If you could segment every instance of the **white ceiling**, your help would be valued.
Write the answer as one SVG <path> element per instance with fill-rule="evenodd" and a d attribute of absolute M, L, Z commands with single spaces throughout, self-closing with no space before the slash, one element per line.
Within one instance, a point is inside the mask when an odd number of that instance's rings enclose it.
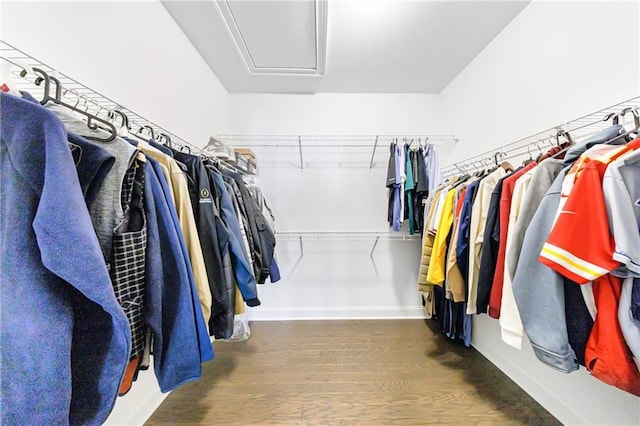
<path fill-rule="evenodd" d="M 331 0 L 327 2 L 320 0 L 248 1 L 244 0 L 180 1 L 164 0 L 163 4 L 230 93 L 306 93 L 329 92 L 382 93 L 438 93 L 527 5 L 528 0 L 502 1 Z"/>

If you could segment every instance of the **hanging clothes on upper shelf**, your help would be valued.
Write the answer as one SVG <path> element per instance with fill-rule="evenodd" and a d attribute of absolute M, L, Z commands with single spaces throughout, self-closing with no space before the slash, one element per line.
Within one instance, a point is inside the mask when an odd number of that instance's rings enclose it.
<path fill-rule="evenodd" d="M 395 231 L 401 231 L 403 221 L 408 221 L 407 227 L 409 235 L 413 235 L 417 231 L 422 233 L 424 212 L 424 201 L 429 195 L 430 191 L 434 190 L 441 182 L 441 175 L 437 151 L 433 144 L 418 142 L 418 146 L 413 146 L 414 141 L 399 145 L 396 138 L 390 145 L 390 155 L 388 164 L 386 185 L 389 190 L 388 201 L 388 212 L 387 219 L 391 228 Z"/>

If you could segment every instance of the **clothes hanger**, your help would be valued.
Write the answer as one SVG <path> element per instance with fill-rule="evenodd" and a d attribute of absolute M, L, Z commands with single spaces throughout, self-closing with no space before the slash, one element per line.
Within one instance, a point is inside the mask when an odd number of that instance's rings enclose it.
<path fill-rule="evenodd" d="M 186 145 L 182 145 L 182 146 L 179 151 L 186 152 L 191 155 L 192 151 L 190 146 L 185 144 Z"/>
<path fill-rule="evenodd" d="M 504 153 L 503 160 L 500 164 L 500 166 L 508 172 L 513 172 L 515 169 L 512 164 L 508 161 L 505 159 L 508 157 Z"/>
<path fill-rule="evenodd" d="M 118 127 L 118 132 L 120 136 L 130 136 L 131 127 L 128 116 L 120 110 L 115 109 L 109 112 L 109 117 L 116 121 L 116 117 L 121 117 L 121 124 L 119 128 Z"/>
<path fill-rule="evenodd" d="M 557 143 L 557 147 L 561 145 L 560 141 L 560 137 L 565 137 L 565 138 L 572 146 L 574 143 L 570 134 L 566 131 L 562 129 L 559 129 L 556 134 L 555 137 Z"/>
<path fill-rule="evenodd" d="M 532 154 L 530 150 L 531 146 L 531 145 L 530 143 L 527 147 L 527 152 L 529 157 L 528 160 L 533 161 L 533 159 Z"/>
<path fill-rule="evenodd" d="M 142 126 L 141 126 L 136 134 L 142 133 L 143 130 L 148 130 L 151 137 L 151 139 L 155 140 L 156 138 L 155 132 L 153 128 L 149 125 L 144 125 Z"/>
<path fill-rule="evenodd" d="M 572 139 L 569 133 L 563 130 L 561 131 L 559 130 L 555 137 L 558 142 L 558 146 L 560 146 L 559 139 L 560 136 L 564 136 L 567 140 L 569 142 L 568 145 L 561 149 L 557 152 L 548 157 L 551 158 L 557 158 L 567 152 L 574 144 Z"/>
<path fill-rule="evenodd" d="M 637 137 L 640 127 L 640 114 L 637 109 L 638 108 L 629 107 L 624 109 L 623 109 L 620 114 L 621 117 L 625 117 L 626 113 L 630 113 L 633 115 L 634 123 L 634 128 L 628 132 L 631 133 L 635 133 Z"/>
<path fill-rule="evenodd" d="M 98 122 L 102 125 L 106 131 L 110 133 L 110 136 L 103 138 L 92 136 L 84 136 L 86 139 L 99 142 L 112 142 L 117 136 L 117 132 L 114 125 L 108 121 L 82 110 L 63 101 L 62 100 L 62 86 L 60 82 L 57 78 L 50 76 L 43 70 L 35 67 L 31 69 L 38 75 L 35 82 L 37 86 L 43 85 L 44 93 L 40 104 L 44 105 L 50 102 L 63 106 L 86 117 L 88 129 L 95 130 L 99 129 Z M 53 81 L 55 85 L 55 93 L 53 97 L 51 95 L 51 82 Z M 26 70 L 20 75 L 26 76 Z"/>
<path fill-rule="evenodd" d="M 496 166 L 500 164 L 498 162 L 498 157 L 502 155 L 504 153 L 499 152 L 495 152 L 493 157 L 494 161 L 494 162 Z"/>
<path fill-rule="evenodd" d="M 170 148 L 172 148 L 172 142 L 170 136 L 165 133 L 159 133 L 158 136 L 158 142 L 160 142 L 164 137 L 165 141 L 164 145 Z M 189 153 L 191 153 L 190 149 L 189 148 Z"/>
<path fill-rule="evenodd" d="M 480 159 L 478 160 L 477 160 L 472 163 L 472 167 L 476 169 L 476 173 L 473 175 L 476 177 L 482 177 L 486 172 L 486 164 L 483 160 L 485 159 Z"/>
<path fill-rule="evenodd" d="M 604 117 L 603 121 L 607 122 L 608 121 L 611 119 L 612 119 L 612 124 L 615 125 L 619 124 L 619 117 L 617 113 L 609 113 Z"/>

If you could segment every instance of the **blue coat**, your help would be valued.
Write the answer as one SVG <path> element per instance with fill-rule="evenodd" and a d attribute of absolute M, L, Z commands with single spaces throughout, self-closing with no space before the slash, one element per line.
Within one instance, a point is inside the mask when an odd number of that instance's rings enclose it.
<path fill-rule="evenodd" d="M 201 309 L 189 256 L 181 229 L 177 213 L 170 194 L 169 185 L 163 175 L 159 163 L 147 156 L 147 161 L 155 172 L 157 179 L 150 181 L 158 218 L 158 227 L 160 231 L 160 251 L 163 256 L 163 268 L 166 274 L 163 283 L 165 291 L 178 292 L 178 286 L 180 297 L 170 297 L 162 301 L 163 324 L 167 332 L 171 331 L 170 337 L 174 339 L 181 339 L 180 335 L 186 332 L 186 328 L 179 332 L 170 324 L 165 323 L 165 310 L 177 320 L 186 321 L 182 326 L 190 328 L 188 333 L 196 332 L 196 339 L 194 348 L 199 349 L 200 361 L 205 362 L 214 358 L 213 350 L 207 326 Z M 189 354 L 185 353 L 177 356 L 189 358 Z M 156 249 L 148 248 L 147 253 L 151 252 Z"/>
<path fill-rule="evenodd" d="M 153 334 L 154 369 L 161 391 L 167 392 L 186 382 L 198 379 L 201 375 L 201 362 L 194 308 L 191 297 L 189 273 L 180 244 L 180 238 L 176 230 L 168 203 L 160 179 L 164 179 L 163 175 L 158 176 L 153 166 L 154 160 L 148 157 L 145 169 L 145 209 L 147 216 L 147 241 L 145 319 Z"/>
<path fill-rule="evenodd" d="M 39 105 L 5 94 L 0 94 L 1 137 L 0 252 L 0 308 L 1 370 L 0 424 L 100 424 L 106 419 L 114 404 L 130 353 L 130 333 L 128 321 L 116 300 L 105 262 L 88 212 L 82 189 L 92 188 L 94 183 L 80 182 L 67 140 L 67 134 L 60 120 Z M 82 173 L 83 179 L 93 179 L 101 173 Z M 80 156 L 79 162 L 91 161 L 92 156 Z"/>

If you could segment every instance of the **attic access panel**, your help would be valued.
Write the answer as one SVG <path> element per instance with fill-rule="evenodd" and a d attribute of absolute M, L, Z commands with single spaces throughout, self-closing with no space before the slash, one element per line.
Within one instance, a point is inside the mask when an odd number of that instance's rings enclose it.
<path fill-rule="evenodd" d="M 221 1 L 217 3 L 238 48 L 251 73 L 320 74 L 324 73 L 324 68 L 326 49 L 326 1 Z"/>

